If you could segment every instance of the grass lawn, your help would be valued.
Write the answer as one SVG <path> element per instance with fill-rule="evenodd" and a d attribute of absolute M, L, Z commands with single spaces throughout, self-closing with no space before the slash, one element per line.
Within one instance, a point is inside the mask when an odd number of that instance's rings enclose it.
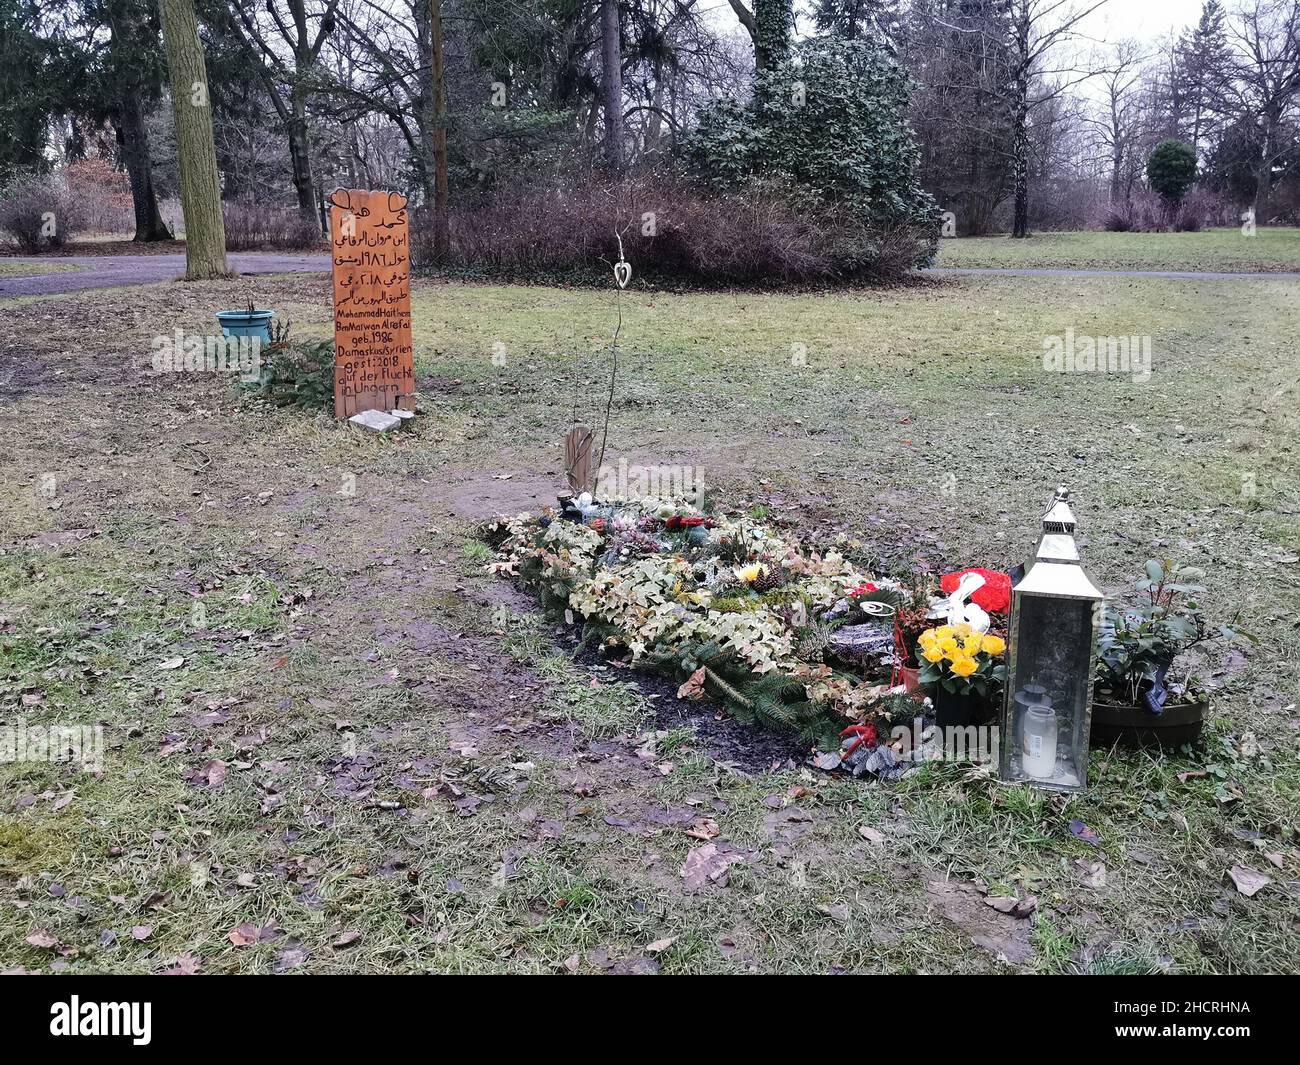
<path fill-rule="evenodd" d="M 1295 972 L 1300 951 L 1297 560 L 1300 463 L 1295 338 L 1300 330 L 1297 282 L 964 277 L 882 292 L 784 296 L 626 294 L 611 455 L 699 466 L 725 508 L 761 511 L 819 541 L 847 533 L 884 565 L 1008 565 L 1027 556 L 1041 508 L 1058 482 L 1076 490 L 1085 559 L 1106 590 L 1123 595 L 1147 557 L 1163 554 L 1207 568 L 1207 612 L 1256 633 L 1257 645 L 1197 661 L 1217 700 L 1205 746 L 1166 757 L 1096 750 L 1089 793 L 1069 799 L 997 784 L 971 766 L 933 766 L 892 787 L 812 772 L 782 739 L 732 728 L 615 665 L 587 666 L 508 584 L 485 575 L 476 521 L 549 503 L 564 480 L 559 439 L 574 413 L 596 420 L 616 306 L 611 292 L 421 284 L 414 300 L 422 414 L 409 434 L 374 439 L 320 416 L 245 404 L 224 379 L 147 375 L 151 336 L 212 329 L 212 312 L 245 299 L 242 282 L 172 284 L 9 303 L 0 331 L 0 428 L 8 453 L 0 489 L 0 708 L 4 722 L 104 724 L 102 775 L 34 762 L 0 765 L 0 967 L 118 972 L 447 971 Z M 1043 338 L 1065 332 L 1152 336 L 1152 376 L 1045 374 Z M 725 884 L 685 893 L 681 869 L 703 816 L 745 857 Z M 330 330 L 324 278 L 259 279 L 260 293 L 303 332 Z M 1037 914 L 1021 921 L 984 906 L 975 885 L 1038 898 Z M 1266 872 L 1273 882 L 1247 899 L 1226 876 L 1238 864 Z M 1072 818 L 1096 830 L 1095 848 L 1069 831 Z"/>
<path fill-rule="evenodd" d="M 1197 233 L 1137 233 L 1079 232 L 1039 233 L 1019 241 L 1004 236 L 942 240 L 937 265 L 943 267 L 1002 268 L 1054 268 L 1191 271 L 1214 272 L 1300 272 L 1300 229 L 1259 227 L 1253 237 L 1244 236 L 1238 228 L 1220 228 Z"/>
<path fill-rule="evenodd" d="M 84 269 L 81 265 L 53 260 L 38 263 L 22 262 L 17 262 L 0 257 L 0 278 L 7 277 L 19 277 L 32 276 Z"/>

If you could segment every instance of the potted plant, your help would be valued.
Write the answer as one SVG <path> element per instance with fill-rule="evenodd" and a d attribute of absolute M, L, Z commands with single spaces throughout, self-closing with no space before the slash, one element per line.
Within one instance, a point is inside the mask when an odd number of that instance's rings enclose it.
<path fill-rule="evenodd" d="M 919 681 L 930 686 L 938 725 L 942 727 L 972 724 L 985 718 L 1005 680 L 1006 670 L 1002 658 L 1006 649 L 1005 639 L 995 635 L 977 633 L 968 623 L 943 625 L 924 631 L 918 641 L 922 663 Z"/>
<path fill-rule="evenodd" d="M 256 309 L 251 299 L 244 310 L 230 310 L 217 312 L 216 316 L 225 337 L 259 337 L 263 343 L 268 345 L 272 344 L 271 322 L 275 315 L 274 311 Z"/>
<path fill-rule="evenodd" d="M 1231 639 L 1237 634 L 1225 625 L 1211 632 L 1193 596 L 1205 590 L 1197 581 L 1204 576 L 1203 570 L 1150 559 L 1136 588 L 1148 596 L 1144 606 L 1128 608 L 1107 605 L 1100 628 L 1091 737 L 1102 743 L 1177 746 L 1195 741 L 1201 733 L 1209 705 L 1206 693 L 1194 686 L 1190 672 L 1175 676 L 1171 671 L 1177 657 L 1193 647 L 1213 639 Z"/>

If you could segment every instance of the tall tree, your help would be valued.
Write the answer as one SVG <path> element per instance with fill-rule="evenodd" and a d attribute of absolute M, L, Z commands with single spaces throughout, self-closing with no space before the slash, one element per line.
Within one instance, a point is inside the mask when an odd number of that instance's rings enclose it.
<path fill-rule="evenodd" d="M 1134 140 L 1137 136 L 1141 102 L 1138 89 L 1142 74 L 1142 64 L 1147 60 L 1142 48 L 1135 40 L 1117 42 L 1106 70 L 1101 74 L 1103 115 L 1093 121 L 1102 145 L 1107 150 L 1110 161 L 1109 199 L 1112 206 L 1128 199 L 1130 186 L 1126 178 L 1133 172 Z"/>
<path fill-rule="evenodd" d="M 181 197 L 186 229 L 187 280 L 203 280 L 231 275 L 226 257 L 224 221 L 222 216 L 220 178 L 217 167 L 205 64 L 193 0 L 159 0 L 168 64 L 180 173 Z"/>
<path fill-rule="evenodd" d="M 1186 136 L 1197 151 L 1207 134 L 1215 113 L 1220 109 L 1222 102 L 1222 85 L 1227 73 L 1229 54 L 1225 23 L 1225 12 L 1219 0 L 1205 0 L 1197 26 L 1183 35 L 1177 46 L 1177 79 L 1184 87 L 1184 92 L 1191 110 L 1191 124 Z"/>
<path fill-rule="evenodd" d="M 320 229 L 318 196 L 313 175 L 308 103 L 320 87 L 319 59 L 323 45 L 336 26 L 335 12 L 340 0 L 325 0 L 317 11 L 308 11 L 308 0 L 264 0 L 260 5 L 251 0 L 231 0 L 231 16 L 226 25 L 259 61 L 259 75 L 287 136 L 300 217 L 307 224 Z M 285 12 L 281 13 L 277 3 L 283 4 Z"/>
<path fill-rule="evenodd" d="M 1269 221 L 1273 184 L 1281 178 L 1294 154 L 1294 143 L 1284 135 L 1287 117 L 1300 95 L 1300 0 L 1253 0 L 1237 12 L 1229 32 L 1234 54 L 1229 63 L 1232 81 L 1230 90 L 1235 96 L 1241 111 L 1253 118 L 1257 129 L 1259 152 L 1256 168 L 1255 215 L 1260 225 Z"/>
<path fill-rule="evenodd" d="M 146 123 L 147 111 L 160 101 L 164 62 L 158 39 L 158 15 L 150 0 L 86 0 L 82 16 L 88 54 L 83 107 L 97 120 L 109 119 L 115 131 L 119 154 L 129 179 L 135 223 L 134 242 L 171 241 L 172 235 L 160 214 L 153 178 L 153 166 Z M 106 38 L 99 32 L 106 27 L 108 32 Z"/>
<path fill-rule="evenodd" d="M 1012 237 L 1021 238 L 1029 236 L 1029 186 L 1030 118 L 1031 110 L 1058 95 L 1070 86 L 1090 76 L 1089 72 L 1080 73 L 1072 67 L 1050 69 L 1044 68 L 1044 60 L 1062 45 L 1078 36 L 1080 23 L 1105 4 L 1107 0 L 1088 0 L 1078 5 L 1071 0 L 1011 0 L 1012 44 L 1012 64 L 1010 83 L 1012 98 L 1012 150 L 1014 205 Z M 1032 90 L 1039 78 L 1058 76 L 1050 92 L 1033 94 Z"/>
<path fill-rule="evenodd" d="M 1009 14 L 1007 0 L 914 0 L 909 12 L 909 25 L 903 37 L 906 62 L 918 84 L 910 113 L 921 151 L 920 173 L 924 187 L 936 195 L 941 207 L 954 213 L 958 231 L 965 235 L 984 235 L 992 230 L 995 211 L 1009 193 L 1012 133 L 1009 90 L 1011 62 Z"/>
<path fill-rule="evenodd" d="M 816 0 L 813 13 L 814 22 L 819 29 L 850 39 L 871 38 L 896 47 L 905 29 L 901 12 L 901 0 Z"/>
<path fill-rule="evenodd" d="M 601 86 L 604 120 L 603 154 L 607 167 L 616 172 L 623 168 L 624 156 L 624 144 L 623 83 L 621 49 L 621 23 L 618 0 L 600 0 L 601 48 Z"/>
<path fill-rule="evenodd" d="M 44 151 L 52 119 L 64 106 L 62 76 L 67 68 L 59 43 L 44 32 L 45 14 L 38 0 L 0 0 L 0 185 L 5 184 L 16 170 L 41 168 L 46 163 Z"/>

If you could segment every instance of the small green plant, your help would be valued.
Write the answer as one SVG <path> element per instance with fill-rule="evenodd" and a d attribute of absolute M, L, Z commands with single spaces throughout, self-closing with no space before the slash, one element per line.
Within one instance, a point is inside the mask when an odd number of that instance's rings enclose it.
<path fill-rule="evenodd" d="M 295 406 L 310 410 L 320 409 L 328 405 L 333 398 L 335 353 L 333 339 L 320 339 L 278 343 L 274 341 L 264 352 L 258 378 L 243 385 L 254 396 L 282 406 Z"/>
<path fill-rule="evenodd" d="M 1125 608 L 1106 605 L 1100 632 L 1096 682 L 1100 697 L 1134 705 L 1144 693 L 1163 681 L 1178 654 L 1215 637 L 1230 640 L 1238 634 L 1226 625 L 1212 631 L 1208 630 L 1202 611 L 1193 597 L 1206 589 L 1197 582 L 1205 576 L 1202 569 L 1152 559 L 1146 562 L 1143 576 L 1134 587 L 1147 594 L 1148 602 L 1141 607 Z"/>

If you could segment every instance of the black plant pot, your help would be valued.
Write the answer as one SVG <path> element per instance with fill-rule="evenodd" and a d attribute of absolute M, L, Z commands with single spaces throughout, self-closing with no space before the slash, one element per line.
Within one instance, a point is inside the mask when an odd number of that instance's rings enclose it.
<path fill-rule="evenodd" d="M 1201 735 L 1205 719 L 1209 712 L 1209 701 L 1179 702 L 1171 699 L 1165 705 L 1162 715 L 1153 715 L 1140 705 L 1118 705 L 1100 701 L 1094 703 L 1092 716 L 1091 741 L 1094 745 L 1105 746 L 1115 743 L 1127 746 L 1172 748 L 1197 742 Z"/>
<path fill-rule="evenodd" d="M 941 727 L 964 726 L 976 723 L 981 719 L 984 706 L 984 701 L 972 693 L 954 693 L 949 691 L 941 684 L 936 684 L 932 697 L 936 718 L 936 724 Z"/>

